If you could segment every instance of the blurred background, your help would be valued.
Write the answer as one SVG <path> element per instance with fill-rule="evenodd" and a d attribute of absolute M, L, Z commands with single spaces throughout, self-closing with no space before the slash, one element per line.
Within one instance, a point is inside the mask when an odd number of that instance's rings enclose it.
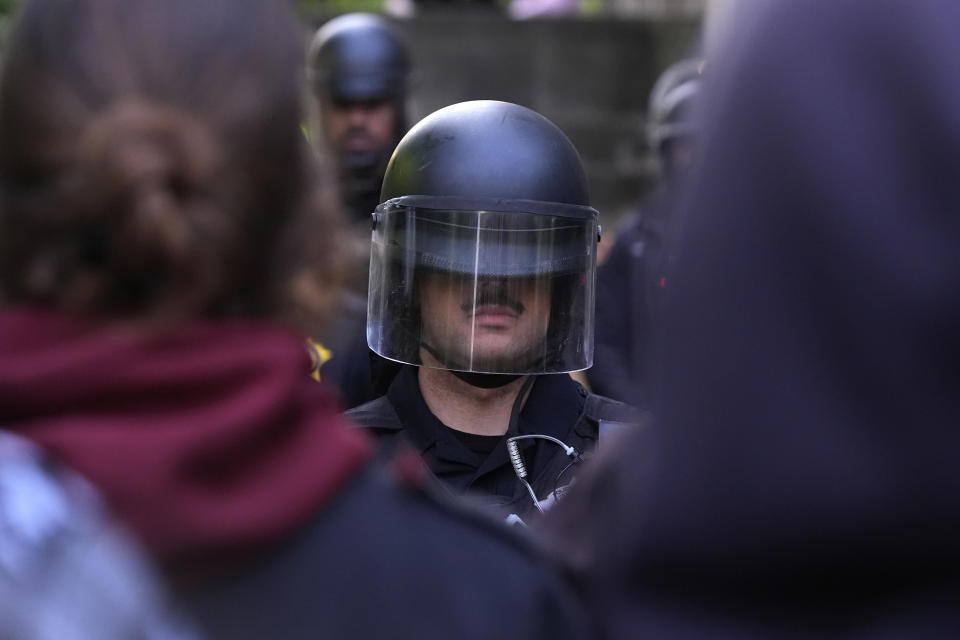
<path fill-rule="evenodd" d="M 632 211 L 657 182 L 657 163 L 647 143 L 645 127 L 649 92 L 659 73 L 673 61 L 698 52 L 702 20 L 709 0 L 298 0 L 308 37 L 320 24 L 339 14 L 355 11 L 369 11 L 391 15 L 407 41 L 414 58 L 415 78 L 409 104 L 412 123 L 444 105 L 471 99 L 498 99 L 519 103 L 546 115 L 565 131 L 582 154 L 590 182 L 592 198 L 605 228 L 612 232 L 623 217 Z M 3 31 L 20 0 L 0 0 L 0 27 Z"/>
<path fill-rule="evenodd" d="M 448 104 L 475 99 L 497 99 L 518 103 L 542 113 L 567 133 L 583 156 L 594 206 L 601 212 L 601 223 L 611 232 L 657 183 L 657 165 L 646 139 L 646 116 L 650 91 L 659 73 L 674 61 L 697 51 L 706 0 L 431 0 L 301 0 L 304 18 L 313 28 L 339 13 L 362 10 L 395 15 L 413 55 L 415 77 L 409 101 L 411 123 Z M 516 18 L 520 12 L 531 17 Z"/>

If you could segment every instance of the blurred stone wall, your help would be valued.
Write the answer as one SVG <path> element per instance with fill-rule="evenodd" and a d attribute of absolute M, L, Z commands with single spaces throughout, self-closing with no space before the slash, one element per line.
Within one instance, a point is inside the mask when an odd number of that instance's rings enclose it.
<path fill-rule="evenodd" d="M 601 6 L 603 12 L 620 16 L 646 17 L 687 16 L 698 16 L 702 14 L 709 0 L 602 0 Z"/>
<path fill-rule="evenodd" d="M 607 5 L 599 16 L 515 21 L 496 11 L 430 11 L 395 23 L 411 47 L 417 75 L 410 99 L 411 124 L 435 110 L 457 102 L 476 99 L 496 99 L 519 103 L 546 115 L 566 132 L 582 155 L 590 184 L 592 200 L 606 229 L 613 230 L 620 219 L 636 207 L 657 180 L 657 164 L 647 145 L 645 132 L 648 95 L 659 73 L 673 62 L 692 52 L 699 39 L 703 0 L 615 0 L 632 7 L 632 17 L 624 18 Z M 332 14 L 307 16 L 307 23 L 317 27 Z"/>
<path fill-rule="evenodd" d="M 656 165 L 645 140 L 645 117 L 649 92 L 659 72 L 672 62 L 688 53 L 700 31 L 697 17 L 620 20 L 607 18 L 512 21 L 495 15 L 444 14 L 426 15 L 398 23 L 413 51 L 417 72 L 412 101 L 413 121 L 445 105 L 472 99 L 499 99 L 523 104 L 547 116 L 565 131 L 583 155 L 595 206 L 601 213 L 601 223 L 610 229 L 639 202 L 656 180 Z"/>

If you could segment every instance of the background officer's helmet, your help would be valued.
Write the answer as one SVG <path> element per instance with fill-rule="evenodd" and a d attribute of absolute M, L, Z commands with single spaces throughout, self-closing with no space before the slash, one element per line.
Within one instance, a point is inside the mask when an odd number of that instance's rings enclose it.
<path fill-rule="evenodd" d="M 704 59 L 686 59 L 669 66 L 659 77 L 651 92 L 649 106 L 648 140 L 651 147 L 660 154 L 663 145 L 678 137 L 687 137 L 695 135 L 698 131 L 697 123 L 693 116 L 693 105 L 702 88 Z"/>
<path fill-rule="evenodd" d="M 338 102 L 364 102 L 388 99 L 395 99 L 401 111 L 411 76 L 410 56 L 400 36 L 386 20 L 374 14 L 352 13 L 335 18 L 324 25 L 315 34 L 308 53 L 308 72 L 310 87 L 315 96 L 328 98 Z"/>

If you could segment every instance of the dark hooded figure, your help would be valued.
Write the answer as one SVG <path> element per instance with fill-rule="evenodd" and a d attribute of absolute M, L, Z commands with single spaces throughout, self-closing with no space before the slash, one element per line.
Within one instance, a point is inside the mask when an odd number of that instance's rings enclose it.
<path fill-rule="evenodd" d="M 592 391 L 640 407 L 648 407 L 650 382 L 649 360 L 666 286 L 669 252 L 666 242 L 669 227 L 674 224 L 672 213 L 686 190 L 686 179 L 696 159 L 696 142 L 699 124 L 694 116 L 694 104 L 701 89 L 704 60 L 692 58 L 679 61 L 666 69 L 654 85 L 650 100 L 648 134 L 650 147 L 655 151 L 660 169 L 660 183 L 655 191 L 617 230 L 614 244 L 606 260 L 598 269 L 597 296 L 596 350 L 594 366 L 586 372 Z"/>
<path fill-rule="evenodd" d="M 959 5 L 952 0 L 886 1 L 835 0 L 815 3 L 765 3 L 734 32 L 708 83 L 703 158 L 677 250 L 655 406 L 661 425 L 619 449 L 615 460 L 572 492 L 557 511 L 555 541 L 588 594 L 610 638 L 661 637 L 958 637 L 960 630 L 960 306 L 960 182 L 956 176 L 960 142 Z"/>
<path fill-rule="evenodd" d="M 315 224 L 334 228 L 333 208 L 315 197 L 314 172 L 301 133 L 301 28 L 287 3 L 270 0 L 31 0 L 25 4 L 5 50 L 0 106 L 0 427 L 44 455 L 24 455 L 15 470 L 47 456 L 85 480 L 123 529 L 131 533 L 190 623 L 206 638 L 414 638 L 583 637 L 581 619 L 562 586 L 531 552 L 501 529 L 446 500 L 435 499 L 413 453 L 377 465 L 367 438 L 340 419 L 332 396 L 307 377 L 308 357 L 293 323 L 295 302 L 331 300 L 336 236 L 310 233 Z M 53 509 L 38 489 L 29 501 L 6 489 L 43 473 L 10 475 L 10 464 L 0 464 L 0 593 L 15 592 L 19 623 L 32 593 L 36 624 L 66 632 L 35 636 L 9 624 L 9 597 L 0 605 L 0 637 L 112 639 L 156 636 L 101 631 L 129 625 L 52 625 L 52 618 L 75 613 L 74 602 L 89 601 L 123 574 L 94 547 L 75 549 L 104 536 L 66 536 L 47 546 L 10 541 L 23 531 L 28 543 L 67 518 L 66 531 L 95 532 L 88 518 L 69 527 L 69 509 Z M 66 514 L 41 527 L 22 515 L 45 510 Z M 87 618 L 129 614 L 101 603 Z M 8 552 L 25 546 L 26 564 Z"/>

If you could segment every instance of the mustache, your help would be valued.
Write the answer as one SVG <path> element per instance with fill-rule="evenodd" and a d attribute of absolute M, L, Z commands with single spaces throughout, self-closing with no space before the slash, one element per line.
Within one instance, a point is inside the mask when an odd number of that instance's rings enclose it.
<path fill-rule="evenodd" d="M 465 314 L 472 314 L 476 308 L 489 305 L 504 306 L 511 309 L 519 315 L 525 311 L 525 305 L 520 301 L 510 296 L 501 289 L 494 290 L 488 289 L 479 292 L 475 300 L 465 303 L 460 307 Z"/>
<path fill-rule="evenodd" d="M 372 136 L 368 128 L 364 126 L 350 126 L 347 130 L 346 137 L 359 137 L 368 138 L 372 137 Z"/>

